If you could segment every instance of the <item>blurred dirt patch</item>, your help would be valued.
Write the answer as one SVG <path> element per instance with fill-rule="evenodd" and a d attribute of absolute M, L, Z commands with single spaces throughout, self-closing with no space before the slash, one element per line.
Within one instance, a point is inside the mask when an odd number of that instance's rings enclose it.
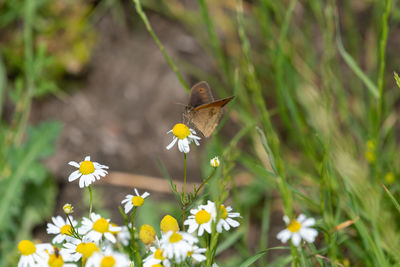
<path fill-rule="evenodd" d="M 36 103 L 33 108 L 31 119 L 34 123 L 44 120 L 54 119 L 60 121 L 65 125 L 58 142 L 55 154 L 48 159 L 46 164 L 56 177 L 60 185 L 59 199 L 55 214 L 59 214 L 64 203 L 68 202 L 79 207 L 81 191 L 76 183 L 72 184 L 67 182 L 68 176 L 75 168 L 68 165 L 69 161 L 82 161 L 86 155 L 90 155 L 92 160 L 109 166 L 111 171 L 125 172 L 158 177 L 162 177 L 157 161 L 163 162 L 174 179 L 181 180 L 183 175 L 183 155 L 175 147 L 169 152 L 165 148 L 173 138 L 165 133 L 181 120 L 181 114 L 184 108 L 182 104 L 187 102 L 188 96 L 182 87 L 161 53 L 141 23 L 129 27 L 120 23 L 114 22 L 110 15 L 105 15 L 97 24 L 99 40 L 83 82 L 76 86 L 64 97 L 50 97 Z M 182 52 L 179 47 L 180 43 L 185 42 L 185 53 L 202 54 L 194 40 L 175 24 L 155 14 L 152 18 L 155 29 L 171 57 Z M 131 193 L 136 181 L 132 180 L 129 188 L 106 185 L 101 185 L 107 196 L 107 207 L 114 212 L 115 218 L 120 217 L 116 208 L 127 193 Z M 191 180 L 199 180 L 200 174 L 196 161 L 199 160 L 195 153 L 190 153 L 188 159 L 188 174 Z M 145 189 L 149 191 L 150 183 Z"/>

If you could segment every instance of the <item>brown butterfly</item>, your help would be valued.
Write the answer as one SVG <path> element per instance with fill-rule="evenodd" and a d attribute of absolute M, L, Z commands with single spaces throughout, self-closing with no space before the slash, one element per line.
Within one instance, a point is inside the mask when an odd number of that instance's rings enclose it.
<path fill-rule="evenodd" d="M 217 126 L 220 119 L 222 115 L 222 108 L 234 98 L 234 95 L 223 99 L 215 100 L 212 95 L 211 90 L 207 82 L 201 81 L 193 86 L 191 90 L 189 103 L 185 110 L 186 115 L 189 119 L 200 132 L 206 137 L 210 136 Z"/>

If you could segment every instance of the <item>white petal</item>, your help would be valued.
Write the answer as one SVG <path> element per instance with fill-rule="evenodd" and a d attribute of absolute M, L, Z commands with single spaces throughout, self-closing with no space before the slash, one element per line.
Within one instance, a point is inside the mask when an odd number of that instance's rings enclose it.
<path fill-rule="evenodd" d="M 285 229 L 281 231 L 277 234 L 277 239 L 281 240 L 282 243 L 286 243 L 288 240 L 292 235 L 292 233 L 287 229 Z"/>
<path fill-rule="evenodd" d="M 302 223 L 306 220 L 306 216 L 304 214 L 300 214 L 297 219 L 298 222 L 301 223 Z"/>
<path fill-rule="evenodd" d="M 212 232 L 211 227 L 211 223 L 206 223 L 202 225 L 207 232 L 211 234 L 211 230 Z"/>
<path fill-rule="evenodd" d="M 79 187 L 82 188 L 85 186 L 85 179 L 83 178 L 82 177 L 79 181 Z"/>
<path fill-rule="evenodd" d="M 81 176 L 82 175 L 79 170 L 77 170 L 75 171 L 69 175 L 68 180 L 70 182 L 74 181 L 75 180 Z"/>
<path fill-rule="evenodd" d="M 143 193 L 141 197 L 144 198 L 148 197 L 150 194 L 151 193 L 146 192 L 144 193 Z"/>
<path fill-rule="evenodd" d="M 285 215 L 284 217 L 283 215 L 283 219 L 286 225 L 287 225 L 291 222 L 290 221 L 289 217 Z"/>
<path fill-rule="evenodd" d="M 175 144 L 177 142 L 178 138 L 174 137 L 172 141 L 166 148 L 168 150 L 172 148 Z"/>
<path fill-rule="evenodd" d="M 113 243 L 117 242 L 116 241 L 116 240 L 113 234 L 112 234 L 108 232 L 107 232 L 105 233 L 104 234 L 104 235 L 107 239 Z"/>
<path fill-rule="evenodd" d="M 237 227 L 241 224 L 240 223 L 232 219 L 228 218 L 226 220 L 229 225 L 233 227 Z"/>
<path fill-rule="evenodd" d="M 80 166 L 77 162 L 73 161 L 70 161 L 68 164 L 77 168 L 81 167 Z"/>
<path fill-rule="evenodd" d="M 302 224 L 303 227 L 309 227 L 315 225 L 315 219 L 313 218 L 308 218 L 310 219 L 306 219 Z"/>
<path fill-rule="evenodd" d="M 301 235 L 300 237 L 299 233 L 294 233 L 292 236 L 291 240 L 292 240 L 293 245 L 297 247 L 297 245 L 298 247 L 301 241 Z"/>
<path fill-rule="evenodd" d="M 90 161 L 90 156 L 86 156 L 84 160 L 85 161 Z"/>
<path fill-rule="evenodd" d="M 222 221 L 220 220 L 221 221 L 217 224 L 216 228 L 217 232 L 221 233 L 222 231 Z"/>
<path fill-rule="evenodd" d="M 194 223 L 193 223 L 189 225 L 189 229 L 186 231 L 189 233 L 193 233 L 198 228 L 198 224 Z"/>
<path fill-rule="evenodd" d="M 301 237 L 306 240 L 306 241 L 310 243 L 314 242 L 316 237 L 318 234 L 318 233 L 315 229 L 309 228 L 301 228 L 299 234 L 300 232 Z"/>

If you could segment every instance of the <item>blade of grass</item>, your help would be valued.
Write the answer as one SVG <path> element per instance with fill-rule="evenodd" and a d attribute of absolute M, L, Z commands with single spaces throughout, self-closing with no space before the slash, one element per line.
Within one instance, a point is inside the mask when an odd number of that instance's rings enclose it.
<path fill-rule="evenodd" d="M 342 42 L 340 34 L 340 30 L 339 25 L 338 16 L 334 16 L 336 17 L 336 28 L 337 34 L 336 41 L 339 53 L 340 53 L 342 57 L 349 67 L 364 84 L 368 89 L 373 96 L 378 99 L 380 96 L 378 88 L 373 82 L 361 69 L 352 57 L 345 49 Z"/>
<path fill-rule="evenodd" d="M 254 263 L 270 250 L 285 250 L 290 248 L 288 247 L 272 247 L 274 248 L 270 248 L 263 251 L 261 251 L 252 256 L 243 262 L 241 263 L 239 267 L 245 267 L 252 266 L 253 262 Z"/>
<path fill-rule="evenodd" d="M 174 72 L 181 84 L 188 93 L 190 89 L 188 85 L 185 81 L 179 70 L 172 60 L 169 56 L 161 42 L 158 37 L 153 30 L 149 21 L 145 13 L 142 8 L 140 1 L 141 0 L 133 0 L 137 12 L 144 23 L 146 28 L 163 54 L 167 62 L 170 66 L 171 68 Z"/>

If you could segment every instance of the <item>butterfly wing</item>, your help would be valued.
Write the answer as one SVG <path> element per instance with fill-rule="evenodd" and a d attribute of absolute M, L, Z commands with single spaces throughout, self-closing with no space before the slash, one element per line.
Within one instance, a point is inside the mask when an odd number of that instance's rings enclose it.
<path fill-rule="evenodd" d="M 222 115 L 222 108 L 234 98 L 233 96 L 226 98 L 222 99 L 198 106 L 189 111 L 189 118 L 193 123 L 198 130 L 200 130 L 205 137 L 209 137 L 217 126 Z"/>
<path fill-rule="evenodd" d="M 190 114 L 191 120 L 197 129 L 202 132 L 202 133 L 205 137 L 209 137 L 215 129 L 217 126 L 220 119 L 222 115 L 222 108 L 219 106 L 207 106 L 207 107 L 200 109 L 191 111 Z"/>
<path fill-rule="evenodd" d="M 214 99 L 212 95 L 211 90 L 207 82 L 203 81 L 201 81 L 193 86 L 191 89 L 189 104 L 189 107 L 194 108 L 204 104 L 206 104 L 214 101 Z"/>

